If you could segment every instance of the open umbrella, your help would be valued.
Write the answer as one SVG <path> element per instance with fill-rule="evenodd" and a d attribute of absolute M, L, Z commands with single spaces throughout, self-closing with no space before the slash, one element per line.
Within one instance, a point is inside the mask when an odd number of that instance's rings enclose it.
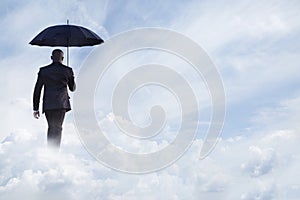
<path fill-rule="evenodd" d="M 29 44 L 33 45 L 44 46 L 49 46 L 53 47 L 56 46 L 60 46 L 67 47 L 67 65 L 69 65 L 69 47 L 74 47 L 91 46 L 100 44 L 104 42 L 97 34 L 90 30 L 81 26 L 69 25 L 69 23 L 67 19 L 67 24 L 63 25 L 58 25 L 49 27 L 45 29 L 36 36 Z"/>

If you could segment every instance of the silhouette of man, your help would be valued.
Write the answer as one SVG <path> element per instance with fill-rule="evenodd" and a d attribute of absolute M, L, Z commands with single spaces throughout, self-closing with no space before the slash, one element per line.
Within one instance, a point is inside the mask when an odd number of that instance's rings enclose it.
<path fill-rule="evenodd" d="M 53 62 L 49 65 L 44 67 L 41 67 L 38 73 L 38 77 L 35 86 L 33 96 L 33 116 L 37 119 L 40 117 L 39 106 L 41 91 L 42 87 L 44 87 L 43 98 L 43 108 L 42 113 L 45 113 L 48 125 L 47 140 L 48 146 L 60 147 L 63 121 L 65 116 L 65 113 L 71 110 L 68 92 L 68 87 L 70 91 L 75 91 L 76 85 L 74 79 L 74 74 L 72 68 L 66 66 L 62 64 L 64 54 L 62 50 L 56 49 L 52 51 L 51 58 Z"/>

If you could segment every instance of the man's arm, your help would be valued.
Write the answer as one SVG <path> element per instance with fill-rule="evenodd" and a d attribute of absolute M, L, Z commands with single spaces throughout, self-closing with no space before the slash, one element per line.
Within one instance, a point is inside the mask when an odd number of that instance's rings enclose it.
<path fill-rule="evenodd" d="M 43 82 L 40 76 L 40 72 L 39 71 L 37 81 L 35 85 L 33 96 L 33 107 L 34 113 L 33 113 L 35 118 L 39 118 L 40 114 L 39 113 L 39 104 L 40 100 L 41 90 L 43 86 Z"/>
<path fill-rule="evenodd" d="M 73 70 L 71 68 L 71 72 L 68 83 L 68 86 L 70 90 L 71 91 L 73 92 L 74 90 L 75 92 L 76 86 Z"/>

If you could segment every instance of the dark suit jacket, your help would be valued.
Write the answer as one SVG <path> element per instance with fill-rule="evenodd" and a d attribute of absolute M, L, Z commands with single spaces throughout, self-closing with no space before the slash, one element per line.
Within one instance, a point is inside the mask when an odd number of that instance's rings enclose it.
<path fill-rule="evenodd" d="M 74 79 L 74 76 L 72 68 L 66 66 L 58 62 L 54 62 L 47 66 L 41 68 L 38 74 L 38 78 L 34 89 L 33 100 L 33 110 L 39 110 L 39 105 L 41 90 L 44 85 L 43 106 L 43 114 L 47 110 L 61 109 L 65 109 L 67 111 L 71 110 L 67 86 L 72 91 L 74 91 L 76 87 Z"/>

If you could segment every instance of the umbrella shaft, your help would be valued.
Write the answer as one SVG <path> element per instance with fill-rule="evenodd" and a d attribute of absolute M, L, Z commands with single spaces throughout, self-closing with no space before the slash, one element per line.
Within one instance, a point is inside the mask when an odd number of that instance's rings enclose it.
<path fill-rule="evenodd" d="M 67 66 L 69 66 L 69 47 L 67 47 Z"/>

